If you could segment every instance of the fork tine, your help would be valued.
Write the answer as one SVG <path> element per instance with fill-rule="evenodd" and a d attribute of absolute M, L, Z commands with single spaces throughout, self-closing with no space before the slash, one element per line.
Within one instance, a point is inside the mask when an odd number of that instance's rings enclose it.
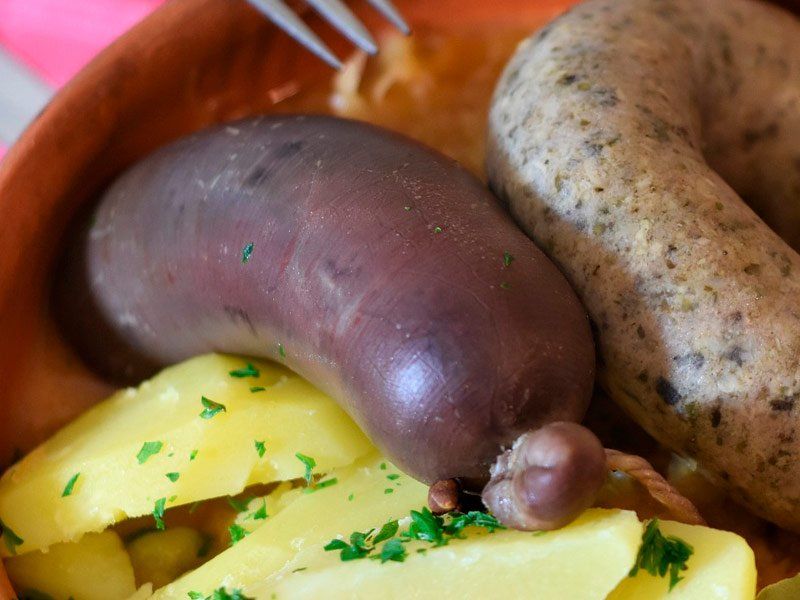
<path fill-rule="evenodd" d="M 410 28 L 399 12 L 394 6 L 390 0 L 368 0 L 371 5 L 382 14 L 398 29 L 404 34 L 406 35 L 410 34 Z"/>
<path fill-rule="evenodd" d="M 325 18 L 330 23 L 360 48 L 369 54 L 375 54 L 378 50 L 374 40 L 370 34 L 363 25 L 354 15 L 341 0 L 307 0 L 307 2 Z"/>
<path fill-rule="evenodd" d="M 248 0 L 248 2 L 268 17 L 271 21 L 304 46 L 335 69 L 340 69 L 342 65 L 340 61 L 313 31 L 288 7 L 280 0 Z"/>

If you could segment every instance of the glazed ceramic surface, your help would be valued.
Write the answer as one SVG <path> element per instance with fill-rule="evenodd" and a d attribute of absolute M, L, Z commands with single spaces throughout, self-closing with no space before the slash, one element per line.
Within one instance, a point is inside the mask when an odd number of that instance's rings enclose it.
<path fill-rule="evenodd" d="M 104 51 L 56 96 L 0 164 L 0 466 L 0 471 L 59 427 L 111 391 L 105 383 L 91 375 L 61 339 L 48 311 L 50 284 L 69 222 L 126 166 L 166 142 L 209 125 L 274 110 L 275 89 L 331 77 L 331 70 L 262 18 L 242 0 L 172 0 Z M 571 0 L 441 0 L 434 2 L 396 2 L 413 27 L 475 27 L 481 29 L 531 23 L 531 29 L 563 11 Z M 307 20 L 340 57 L 353 50 L 345 40 L 310 13 Z M 351 6 L 373 32 L 387 27 L 364 1 L 356 1 Z M 0 600 L 14 597 L 0 568 Z"/>

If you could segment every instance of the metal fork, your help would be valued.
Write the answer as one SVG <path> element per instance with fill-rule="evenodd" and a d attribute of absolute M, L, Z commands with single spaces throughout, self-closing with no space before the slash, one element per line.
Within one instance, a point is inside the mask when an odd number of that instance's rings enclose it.
<path fill-rule="evenodd" d="M 0 126 L 0 144 L 11 145 L 27 125 L 49 100 L 54 90 L 26 67 L 0 48 Z M 247 0 L 272 21 L 330 65 L 337 69 L 341 67 L 341 62 L 308 26 L 280 0 Z M 374 54 L 378 48 L 369 32 L 340 0 L 307 0 L 325 19 L 367 53 Z M 389 0 L 368 0 L 371 4 L 395 26 L 405 34 L 409 33 L 409 27 Z"/>
<path fill-rule="evenodd" d="M 338 70 L 342 66 L 341 62 L 322 41 L 282 0 L 248 0 L 248 2 L 261 12 L 280 28 L 332 67 Z M 377 48 L 374 39 L 362 24 L 341 0 L 305 0 L 333 26 L 360 48 L 369 54 L 376 54 Z M 407 24 L 390 0 L 368 0 L 372 6 L 404 34 L 408 34 L 410 30 Z"/>

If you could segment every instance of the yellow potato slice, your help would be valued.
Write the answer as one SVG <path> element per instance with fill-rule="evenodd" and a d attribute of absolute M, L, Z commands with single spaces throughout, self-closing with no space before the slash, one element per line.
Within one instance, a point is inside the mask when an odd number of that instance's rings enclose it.
<path fill-rule="evenodd" d="M 407 515 L 410 508 L 419 509 L 427 502 L 427 487 L 403 474 L 396 480 L 387 479 L 387 475 L 400 474 L 397 469 L 374 452 L 350 466 L 334 470 L 327 478 L 337 477 L 338 483 L 312 493 L 292 492 L 285 494 L 289 501 L 274 517 L 268 517 L 260 527 L 235 545 L 201 567 L 155 593 L 154 598 L 162 599 L 171 598 L 185 600 L 191 590 L 208 595 L 222 585 L 230 590 L 240 589 L 252 596 L 250 589 L 261 584 L 263 579 L 287 567 L 304 550 L 316 551 L 339 534 L 359 530 L 363 531 L 402 515 Z"/>
<path fill-rule="evenodd" d="M 595 600 L 604 598 L 627 574 L 636 555 L 641 534 L 641 526 L 634 512 L 592 509 L 564 529 L 540 535 L 508 530 L 489 533 L 472 528 L 466 530 L 466 539 L 451 541 L 447 546 L 435 548 L 421 542 L 406 544 L 408 557 L 401 563 L 362 560 L 342 562 L 336 554 L 318 548 L 300 553 L 291 565 L 249 590 L 258 598 L 336 598 L 346 599 L 407 598 L 438 600 L 472 598 L 534 598 L 538 600 Z M 419 548 L 430 548 L 423 554 L 416 553 Z"/>
<path fill-rule="evenodd" d="M 153 590 L 152 584 L 148 583 L 143 585 L 131 596 L 126 600 L 147 600 L 151 597 Z"/>
<path fill-rule="evenodd" d="M 374 455 L 330 474 L 338 479 L 337 485 L 309 494 L 297 494 L 292 502 L 249 536 L 202 567 L 155 593 L 157 599 L 186 599 L 190 591 L 206 595 L 221 587 L 241 590 L 249 596 L 259 598 L 346 598 L 407 597 L 408 589 L 402 582 L 414 585 L 414 598 L 514 597 L 555 598 L 603 598 L 626 576 L 634 561 L 643 529 L 633 512 L 592 509 L 566 529 L 541 535 L 514 531 L 499 531 L 489 535 L 474 527 L 467 531 L 466 539 L 451 541 L 448 546 L 435 548 L 421 542 L 408 543 L 409 556 L 405 562 L 384 564 L 370 559 L 342 562 L 337 552 L 326 552 L 323 548 L 331 539 L 379 527 L 392 519 L 407 517 L 411 509 L 420 510 L 426 503 L 427 487 L 400 473 L 380 456 Z M 417 548 L 429 548 L 424 556 L 416 553 Z"/>
<path fill-rule="evenodd" d="M 609 597 L 608 600 L 660 600 L 751 600 L 755 597 L 756 585 L 756 572 L 754 554 L 744 539 L 734 533 L 698 526 L 692 526 L 674 522 L 660 521 L 659 528 L 664 535 L 677 537 L 692 545 L 694 552 L 687 562 L 687 569 L 680 574 L 684 578 L 669 592 L 669 578 L 655 577 L 640 569 L 635 577 L 626 578 Z"/>
<path fill-rule="evenodd" d="M 777 582 L 762 589 L 757 596 L 757 600 L 795 600 L 800 597 L 800 575 L 791 578 L 787 578 Z"/>
<path fill-rule="evenodd" d="M 199 531 L 186 527 L 176 527 L 161 531 L 151 531 L 140 535 L 128 543 L 127 548 L 134 571 L 137 584 L 153 583 L 153 587 L 161 587 L 171 582 L 184 573 L 199 566 L 203 561 L 203 551 L 208 541 Z"/>
<path fill-rule="evenodd" d="M 247 509 L 237 514 L 233 524 L 242 528 L 248 535 L 266 523 L 267 519 L 276 515 L 299 495 L 303 493 L 303 488 L 293 488 L 290 482 L 283 482 L 265 496 L 253 498 L 247 505 Z"/>
<path fill-rule="evenodd" d="M 258 377 L 232 377 L 228 372 L 245 368 L 248 361 L 230 356 L 208 355 L 171 367 L 136 389 L 123 390 L 82 415 L 4 474 L 0 484 L 0 519 L 7 528 L 0 550 L 5 555 L 42 549 L 59 542 L 76 540 L 87 531 L 98 531 L 123 519 L 151 513 L 159 499 L 168 507 L 214 497 L 238 494 L 248 485 L 303 477 L 305 466 L 294 456 L 298 452 L 315 458 L 319 472 L 350 464 L 374 448 L 350 418 L 328 397 L 296 375 L 276 365 L 250 361 L 261 373 Z M 223 411 L 214 404 L 202 405 L 202 396 L 226 407 Z M 254 443 L 265 442 L 263 458 Z M 67 496 L 62 496 L 75 476 L 79 475 Z"/>
<path fill-rule="evenodd" d="M 51 547 L 47 553 L 34 552 L 4 560 L 5 566 L 15 589 L 22 593 L 34 590 L 48 595 L 55 600 L 124 600 L 135 592 L 134 574 L 129 557 L 118 535 L 110 531 L 100 533 L 89 533 L 77 542 L 58 544 Z"/>

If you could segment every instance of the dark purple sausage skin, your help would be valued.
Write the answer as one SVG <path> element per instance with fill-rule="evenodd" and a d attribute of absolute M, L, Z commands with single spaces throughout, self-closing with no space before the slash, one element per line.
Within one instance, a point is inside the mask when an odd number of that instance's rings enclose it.
<path fill-rule="evenodd" d="M 289 116 L 247 120 L 196 134 L 162 149 L 128 170 L 105 194 L 88 228 L 68 255 L 56 291 L 56 307 L 67 332 L 89 362 L 111 377 L 134 380 L 150 374 L 154 368 L 212 351 L 267 357 L 284 363 L 336 399 L 375 442 L 403 470 L 428 483 L 457 476 L 473 487 L 486 483 L 493 460 L 521 434 L 554 421 L 580 421 L 587 407 L 593 386 L 594 352 L 587 316 L 562 274 L 514 224 L 485 186 L 455 162 L 411 140 L 367 124 L 320 116 Z"/>

